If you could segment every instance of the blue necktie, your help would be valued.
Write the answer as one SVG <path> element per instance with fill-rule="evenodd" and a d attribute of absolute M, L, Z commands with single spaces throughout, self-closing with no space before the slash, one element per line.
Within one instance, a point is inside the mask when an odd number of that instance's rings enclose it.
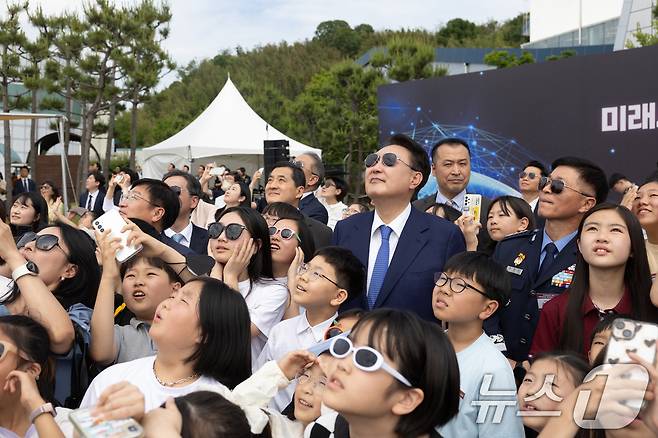
<path fill-rule="evenodd" d="M 180 244 L 184 237 L 185 236 L 179 233 L 177 233 L 173 235 L 172 238 L 175 242 Z"/>
<path fill-rule="evenodd" d="M 392 229 L 385 225 L 380 226 L 381 239 L 382 239 L 380 247 L 378 251 L 373 270 L 367 297 L 369 308 L 373 309 L 379 293 L 383 284 L 389 263 L 389 240 Z"/>
<path fill-rule="evenodd" d="M 559 252 L 555 243 L 551 242 L 545 246 L 545 255 L 540 267 L 537 277 L 539 279 L 542 275 L 546 273 L 554 261 L 555 258 L 558 253 Z"/>

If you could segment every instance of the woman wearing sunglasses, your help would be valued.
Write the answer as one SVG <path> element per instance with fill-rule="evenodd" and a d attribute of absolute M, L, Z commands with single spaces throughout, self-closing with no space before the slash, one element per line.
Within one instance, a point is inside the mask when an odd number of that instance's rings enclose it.
<path fill-rule="evenodd" d="M 422 320 L 411 313 L 389 309 L 378 309 L 367 314 L 361 318 L 347 338 L 337 337 L 333 339 L 330 348 L 331 357 L 320 361 L 327 377 L 322 403 L 338 412 L 333 431 L 335 437 L 359 438 L 369 436 L 396 437 L 438 437 L 435 427 L 446 423 L 457 414 L 459 405 L 459 372 L 455 352 L 447 338 L 438 326 Z M 313 428 L 326 423 L 321 416 Z"/>
<path fill-rule="evenodd" d="M 62 243 L 62 249 L 54 246 L 53 241 L 59 242 L 62 232 L 58 227 L 47 228 L 39 233 L 44 236 L 50 235 L 54 237 L 42 237 L 39 244 L 42 249 L 37 249 L 33 240 L 29 250 L 24 248 L 19 251 L 15 243 L 9 227 L 3 221 L 0 225 L 0 256 L 5 262 L 0 268 L 0 275 L 13 280 L 0 292 L 0 315 L 29 315 L 43 325 L 48 331 L 52 352 L 62 354 L 69 351 L 74 338 L 73 326 L 65 308 L 57 295 L 61 283 L 75 275 L 77 271 L 68 261 L 69 248 L 66 243 Z M 97 271 L 99 269 L 94 257 L 93 262 Z M 29 240 L 31 236 L 26 236 L 24 240 Z M 90 246 L 93 258 L 93 245 Z"/>
<path fill-rule="evenodd" d="M 56 438 L 64 436 L 54 418 L 56 414 L 51 403 L 46 402 L 51 399 L 49 362 L 50 346 L 46 329 L 39 323 L 28 317 L 20 315 L 0 316 L 0 437 L 52 437 Z M 60 415 L 57 420 L 63 420 L 67 415 Z"/>
<path fill-rule="evenodd" d="M 223 281 L 230 287 L 240 292 L 247 304 L 251 319 L 252 361 L 258 357 L 266 342 L 270 329 L 282 319 L 288 298 L 288 292 L 285 284 L 274 279 L 272 269 L 272 260 L 269 231 L 266 221 L 257 211 L 242 207 L 234 207 L 226 210 L 216 223 L 211 224 L 208 229 L 209 235 L 209 255 L 215 259 L 216 263 L 210 275 Z"/>
<path fill-rule="evenodd" d="M 27 232 L 36 232 L 47 226 L 48 222 L 48 205 L 42 196 L 35 192 L 25 192 L 17 197 L 12 204 L 9 217 L 12 231 L 16 241 Z"/>

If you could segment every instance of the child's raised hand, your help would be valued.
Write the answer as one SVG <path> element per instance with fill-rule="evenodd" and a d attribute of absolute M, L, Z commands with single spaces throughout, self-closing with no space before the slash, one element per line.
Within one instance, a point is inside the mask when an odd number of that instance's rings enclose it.
<path fill-rule="evenodd" d="M 101 393 L 96 406 L 92 411 L 92 415 L 100 420 L 117 420 L 131 417 L 139 421 L 144 416 L 145 408 L 145 400 L 144 395 L 138 387 L 125 381 L 110 386 Z"/>
<path fill-rule="evenodd" d="M 295 250 L 295 256 L 289 267 L 287 274 L 288 282 L 288 288 L 291 295 L 296 287 L 296 278 L 299 267 L 304 261 L 304 255 L 303 251 L 299 246 Z"/>
<path fill-rule="evenodd" d="M 114 237 L 110 234 L 111 230 L 105 230 L 101 232 L 94 230 L 97 244 L 97 249 L 100 254 L 101 264 L 103 267 L 103 272 L 105 272 L 118 275 L 118 264 L 116 257 L 117 252 L 122 248 L 120 237 Z"/>
<path fill-rule="evenodd" d="M 301 371 L 310 365 L 316 362 L 317 358 L 315 355 L 306 350 L 296 350 L 287 354 L 278 361 L 278 365 L 286 377 L 291 380 Z"/>

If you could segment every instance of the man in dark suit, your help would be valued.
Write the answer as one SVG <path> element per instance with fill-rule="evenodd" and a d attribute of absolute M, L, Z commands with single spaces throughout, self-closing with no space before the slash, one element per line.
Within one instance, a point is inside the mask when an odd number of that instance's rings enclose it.
<path fill-rule="evenodd" d="M 159 240 L 185 256 L 194 255 L 194 251 L 169 237 L 163 231 L 171 227 L 178 217 L 180 209 L 180 201 L 177 193 L 166 184 L 159 180 L 144 178 L 133 184 L 128 192 L 124 192 L 119 205 L 119 212 L 125 218 L 142 220 L 155 229 Z"/>
<path fill-rule="evenodd" d="M 26 166 L 21 166 L 19 176 L 16 180 L 13 187 L 12 192 L 14 198 L 22 193 L 36 191 L 36 185 L 34 181 L 29 178 L 29 168 Z"/>
<path fill-rule="evenodd" d="M 299 165 L 288 162 L 277 162 L 267 179 L 265 190 L 265 195 L 267 203 L 282 202 L 289 204 L 299 209 L 300 200 L 304 192 L 306 185 L 305 177 L 304 173 Z M 317 220 L 304 214 L 306 223 L 313 237 L 316 250 L 331 244 L 332 229 Z"/>
<path fill-rule="evenodd" d="M 313 193 L 318 189 L 324 178 L 324 166 L 320 157 L 314 153 L 305 153 L 296 157 L 295 163 L 303 170 L 306 182 L 305 190 L 299 202 L 299 208 L 302 213 L 326 225 L 328 222 L 328 212 L 324 206 Z"/>
<path fill-rule="evenodd" d="M 105 180 L 104 176 L 98 172 L 90 172 L 85 183 L 86 191 L 80 194 L 79 202 L 79 206 L 95 213 L 96 217 L 100 216 L 104 213 L 103 204 L 106 192 L 104 191 Z"/>
<path fill-rule="evenodd" d="M 200 182 L 188 172 L 178 170 L 174 170 L 164 175 L 163 182 L 169 186 L 172 190 L 178 194 L 180 201 L 180 210 L 176 220 L 172 226 L 164 230 L 165 235 L 184 246 L 188 247 L 198 254 L 207 254 L 207 247 L 209 238 L 207 230 L 193 224 L 190 219 L 192 213 L 197 206 L 200 200 L 201 188 Z"/>
<path fill-rule="evenodd" d="M 342 309 L 357 307 L 368 309 L 387 307 L 410 310 L 428 320 L 435 320 L 432 309 L 432 295 L 435 273 L 442 271 L 445 262 L 453 255 L 465 250 L 464 238 L 458 227 L 444 219 L 421 212 L 411 206 L 410 201 L 427 180 L 430 172 L 430 164 L 427 155 L 421 146 L 406 136 L 399 134 L 392 137 L 385 146 L 376 153 L 366 157 L 365 188 L 375 207 L 375 211 L 354 215 L 337 223 L 334 232 L 333 243 L 351 250 L 367 268 L 367 279 L 366 292 L 361 299 L 349 301 Z"/>
<path fill-rule="evenodd" d="M 414 202 L 414 207 L 424 212 L 436 203 L 444 204 L 460 212 L 464 210 L 465 197 L 467 193 L 466 189 L 470 180 L 471 172 L 471 155 L 468 143 L 460 138 L 444 138 L 434 145 L 431 152 L 432 162 L 432 172 L 436 179 L 438 187 L 438 192 Z M 480 220 L 481 227 L 477 236 L 478 240 L 477 250 L 490 250 L 492 244 L 486 228 L 487 214 L 492 200 L 482 196 Z"/>
<path fill-rule="evenodd" d="M 485 322 L 485 331 L 501 342 L 508 358 L 516 362 L 521 362 L 527 359 L 542 306 L 550 299 L 565 291 L 571 283 L 576 261 L 578 226 L 584 214 L 598 203 L 606 200 L 608 189 L 605 174 L 598 166 L 584 159 L 572 157 L 564 157 L 553 162 L 551 175 L 540 182 L 539 212 L 545 219 L 545 226 L 539 229 L 510 236 L 498 244 L 492 258 L 505 267 L 512 279 L 512 293 L 509 305 Z"/>
<path fill-rule="evenodd" d="M 538 214 L 539 204 L 539 182 L 541 178 L 548 176 L 548 172 L 545 166 L 539 161 L 532 160 L 525 165 L 522 172 L 519 175 L 519 190 L 524 200 L 529 204 L 534 215 L 537 228 L 542 228 L 544 225 L 544 219 Z"/>

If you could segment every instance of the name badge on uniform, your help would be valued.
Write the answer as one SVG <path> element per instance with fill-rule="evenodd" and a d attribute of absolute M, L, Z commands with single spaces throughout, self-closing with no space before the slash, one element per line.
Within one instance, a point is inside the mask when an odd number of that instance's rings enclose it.
<path fill-rule="evenodd" d="M 551 282 L 551 286 L 565 288 L 569 287 L 572 281 L 575 270 L 575 263 L 566 269 L 558 273 L 552 277 Z"/>
<path fill-rule="evenodd" d="M 523 271 L 523 269 L 511 266 L 507 266 L 506 268 L 507 272 L 509 272 L 516 275 L 522 275 Z"/>
<path fill-rule="evenodd" d="M 537 292 L 537 299 L 538 307 L 540 310 L 544 307 L 542 306 L 551 299 L 555 297 L 560 294 L 554 293 L 539 292 L 538 294 Z"/>

